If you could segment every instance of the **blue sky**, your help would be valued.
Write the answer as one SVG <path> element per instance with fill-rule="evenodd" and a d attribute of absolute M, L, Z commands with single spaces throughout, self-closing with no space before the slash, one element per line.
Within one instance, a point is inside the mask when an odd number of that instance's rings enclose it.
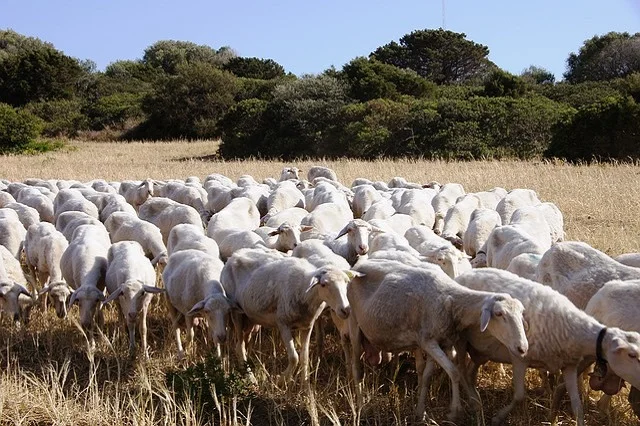
<path fill-rule="evenodd" d="M 357 56 L 366 56 L 377 47 L 417 29 L 442 27 L 442 0 L 400 0 L 396 1 L 358 0 L 273 0 L 269 1 L 227 0 L 187 0 L 183 2 L 160 0 L 1 0 L 0 27 L 48 41 L 67 54 L 83 59 L 93 59 L 101 69 L 114 60 L 140 58 L 147 46 L 161 39 L 185 40 L 216 47 L 229 45 L 243 56 L 254 56 L 273 59 L 295 74 L 318 73 L 333 65 L 338 68 Z M 540 0 L 536 1 L 506 0 L 446 0 L 445 29 L 466 33 L 468 38 L 489 47 L 491 60 L 508 71 L 518 73 L 531 64 L 545 67 L 561 78 L 568 54 L 579 49 L 585 39 L 611 31 L 640 32 L 640 0 Z"/>

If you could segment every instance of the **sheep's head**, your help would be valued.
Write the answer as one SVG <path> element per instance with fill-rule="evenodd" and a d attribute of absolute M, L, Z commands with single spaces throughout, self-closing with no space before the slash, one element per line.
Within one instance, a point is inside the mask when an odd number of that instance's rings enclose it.
<path fill-rule="evenodd" d="M 457 235 L 442 235 L 442 238 L 452 243 L 457 249 L 462 251 L 463 249 L 463 240 Z"/>
<path fill-rule="evenodd" d="M 486 253 L 482 252 L 478 252 L 474 258 L 470 261 L 472 268 L 480 268 L 487 267 L 487 258 Z"/>
<path fill-rule="evenodd" d="M 47 294 L 52 302 L 58 318 L 65 318 L 67 314 L 67 300 L 72 293 L 71 289 L 65 281 L 61 281 L 51 283 L 42 289 L 38 294 L 40 296 Z"/>
<path fill-rule="evenodd" d="M 374 231 L 382 231 L 377 228 L 372 227 L 368 222 L 360 219 L 353 219 L 347 223 L 347 225 L 340 231 L 336 237 L 337 239 L 347 234 L 349 245 L 353 251 L 359 255 L 364 255 L 368 253 L 369 249 L 369 234 Z"/>
<path fill-rule="evenodd" d="M 233 309 L 240 309 L 236 303 L 220 292 L 219 294 L 212 295 L 201 301 L 196 303 L 186 315 L 191 317 L 198 316 L 202 316 L 206 318 L 208 323 L 210 336 L 215 344 L 220 344 L 225 342 L 227 337 L 227 327 L 230 315 Z"/>
<path fill-rule="evenodd" d="M 31 294 L 21 285 L 13 281 L 5 281 L 0 283 L 0 306 L 4 312 L 6 312 L 10 315 L 14 322 L 19 323 L 22 315 L 22 308 L 19 299 L 21 294 L 22 295 L 32 298 Z"/>
<path fill-rule="evenodd" d="M 438 264 L 443 270 L 448 275 L 452 278 L 454 278 L 466 271 L 472 269 L 469 260 L 469 256 L 457 249 L 451 245 L 447 245 L 423 254 L 430 263 Z"/>
<path fill-rule="evenodd" d="M 93 320 L 96 310 L 100 307 L 99 305 L 105 300 L 104 293 L 94 286 L 86 285 L 87 286 L 82 286 L 71 293 L 67 310 L 69 310 L 76 302 L 79 306 L 80 315 L 80 323 L 84 330 L 87 331 L 91 330 L 93 326 Z"/>
<path fill-rule="evenodd" d="M 296 226 L 292 225 L 287 222 L 284 222 L 275 230 L 267 234 L 270 236 L 277 236 L 278 238 L 275 247 L 277 250 L 285 253 L 295 248 L 300 242 L 300 232 L 310 231 L 314 227 L 304 225 Z"/>
<path fill-rule="evenodd" d="M 320 299 L 327 303 L 341 319 L 345 319 L 349 316 L 351 308 L 347 296 L 347 286 L 350 281 L 355 278 L 364 276 L 364 274 L 353 270 L 343 270 L 333 267 L 324 267 L 317 269 L 311 279 L 307 292 L 316 291 Z"/>
<path fill-rule="evenodd" d="M 603 355 L 608 364 L 608 370 L 612 370 L 619 377 L 629 382 L 633 387 L 640 388 L 640 333 L 626 331 L 613 327 L 607 329 L 602 343 Z M 611 389 L 606 387 L 602 389 L 609 394 L 616 393 L 619 389 Z"/>
<path fill-rule="evenodd" d="M 486 331 L 500 341 L 515 357 L 522 357 L 526 355 L 529 346 L 527 338 L 525 333 L 528 328 L 528 324 L 524 318 L 524 307 L 520 301 L 507 294 L 495 294 L 487 296 L 482 308 L 480 320 L 480 328 L 482 333 Z"/>
<path fill-rule="evenodd" d="M 296 167 L 284 167 L 281 172 L 280 181 L 285 181 L 290 179 L 294 179 L 298 180 L 299 178 L 299 173 L 301 170 Z"/>
<path fill-rule="evenodd" d="M 135 324 L 138 313 L 148 308 L 154 294 L 164 292 L 164 289 L 146 285 L 137 280 L 129 280 L 119 285 L 117 289 L 106 298 L 103 303 L 105 304 L 118 299 L 122 311 L 126 318 L 127 324 Z"/>

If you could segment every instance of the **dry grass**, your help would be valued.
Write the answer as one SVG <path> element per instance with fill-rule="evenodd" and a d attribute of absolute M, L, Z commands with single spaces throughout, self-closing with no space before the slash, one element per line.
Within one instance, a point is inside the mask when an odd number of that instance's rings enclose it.
<path fill-rule="evenodd" d="M 166 425 L 227 424 L 309 424 L 306 403 L 298 388 L 283 389 L 277 386 L 274 374 L 283 371 L 286 358 L 276 334 L 265 333 L 256 345 L 255 368 L 260 385 L 250 389 L 250 397 L 221 399 L 215 416 L 199 410 L 197 401 L 172 394 L 165 382 L 165 372 L 179 365 L 174 358 L 175 349 L 168 322 L 160 304 L 156 304 L 150 316 L 150 344 L 153 351 L 150 363 L 126 358 L 126 334 L 117 324 L 115 311 L 108 311 L 106 333 L 113 345 L 101 344 L 92 365 L 83 352 L 80 334 L 68 321 L 59 320 L 51 313 L 33 312 L 33 322 L 26 329 L 13 330 L 5 319 L 0 330 L 0 424 L 7 424 Z M 493 161 L 468 163 L 418 160 L 374 161 L 338 160 L 294 163 L 304 170 L 312 164 L 322 164 L 334 168 L 343 182 L 348 184 L 357 177 L 387 181 L 394 176 L 403 176 L 412 181 L 461 182 L 469 192 L 499 186 L 507 188 L 524 187 L 536 190 L 542 199 L 556 203 L 564 214 L 568 238 L 587 242 L 611 255 L 640 250 L 638 208 L 640 201 L 640 166 L 610 164 L 575 166 L 559 163 Z M 86 180 L 97 178 L 112 180 L 152 178 L 183 178 L 194 175 L 201 177 L 216 171 L 234 179 L 249 173 L 258 179 L 277 175 L 285 163 L 257 161 L 219 161 L 215 160 L 216 142 L 132 143 L 71 142 L 68 150 L 35 156 L 4 156 L 0 158 L 0 179 L 19 180 L 30 177 Z M 366 382 L 370 401 L 360 414 L 361 422 L 367 424 L 409 424 L 414 405 L 416 380 L 411 360 L 403 358 L 381 370 L 368 372 Z M 356 416 L 353 396 L 347 382 L 339 344 L 330 336 L 321 360 L 316 359 L 314 374 L 316 399 L 322 424 L 354 424 Z M 481 373 L 479 383 L 486 420 L 508 401 L 511 393 L 510 380 L 489 367 Z M 549 403 L 536 375 L 528 376 L 528 399 L 525 408 L 517 409 L 509 420 L 513 425 L 538 425 L 545 422 Z M 626 395 L 616 397 L 609 417 L 595 408 L 596 393 L 588 394 L 585 408 L 587 424 L 629 425 L 637 423 L 626 404 Z M 447 380 L 441 377 L 433 385 L 429 414 L 440 424 L 444 424 L 449 397 Z M 201 343 L 186 365 L 202 360 L 205 346 Z M 467 424 L 484 424 L 482 415 L 468 414 Z M 565 405 L 560 424 L 571 424 L 570 408 Z"/>

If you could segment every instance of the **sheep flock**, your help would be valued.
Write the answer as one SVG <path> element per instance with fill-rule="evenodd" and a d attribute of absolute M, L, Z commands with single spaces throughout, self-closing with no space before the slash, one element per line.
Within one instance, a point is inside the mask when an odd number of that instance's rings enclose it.
<path fill-rule="evenodd" d="M 150 307 L 165 304 L 162 321 L 175 341 L 175 363 L 187 362 L 198 353 L 212 353 L 255 383 L 253 343 L 272 328 L 281 342 L 277 356 L 287 361 L 282 371 L 270 371 L 285 386 L 297 387 L 313 399 L 314 368 L 323 369 L 324 338 L 334 333 L 342 348 L 341 373 L 355 396 L 356 411 L 367 406 L 367 377 L 401 357 L 411 359 L 416 378 L 414 422 L 429 421 L 432 406 L 448 406 L 447 420 L 462 426 L 484 409 L 476 377 L 487 361 L 511 365 L 513 390 L 497 412 L 485 412 L 493 425 L 504 424 L 516 406 L 527 406 L 527 368 L 541 377 L 551 424 L 557 424 L 559 406 L 567 396 L 576 424 L 585 425 L 584 388 L 603 393 L 598 407 L 606 413 L 610 397 L 628 386 L 629 409 L 640 415 L 640 252 L 612 258 L 585 243 L 565 240 L 563 215 L 557 206 L 525 188 L 492 188 L 469 194 L 460 183 L 410 182 L 400 176 L 385 182 L 358 178 L 347 187 L 330 168 L 315 166 L 304 172 L 292 166 L 283 168 L 278 176 L 257 180 L 247 174 L 234 181 L 220 174 L 180 179 L 109 182 L 99 179 L 88 181 L 28 179 L 21 182 L 0 181 L 0 326 L 29 333 L 32 317 L 51 309 L 68 328 L 75 322 L 88 356 L 94 356 L 105 328 L 105 310 L 115 309 L 128 338 L 128 352 L 117 356 L 146 360 L 154 358 L 154 348 L 162 344 L 147 337 Z M 448 401 L 429 400 L 430 388 L 440 370 L 449 385 Z M 317 424 L 317 412 L 310 417 Z"/>

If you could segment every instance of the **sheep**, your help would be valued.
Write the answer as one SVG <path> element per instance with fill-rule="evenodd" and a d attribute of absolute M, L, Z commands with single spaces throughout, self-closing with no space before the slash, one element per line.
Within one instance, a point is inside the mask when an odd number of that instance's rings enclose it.
<path fill-rule="evenodd" d="M 7 204 L 16 202 L 15 198 L 9 193 L 4 191 L 0 191 L 0 208 L 3 208 Z"/>
<path fill-rule="evenodd" d="M 640 332 L 640 320 L 637 309 L 637 302 L 640 298 L 640 280 L 633 280 L 629 281 L 611 281 L 607 283 L 589 300 L 585 312 L 608 327 L 617 327 L 627 331 Z M 601 378 L 596 375 L 591 375 L 590 384 L 594 390 L 603 390 L 606 394 L 599 404 L 608 403 L 608 395 L 616 393 L 625 384 L 611 369 L 607 369 L 605 377 Z M 634 398 L 637 398 L 638 388 L 632 386 L 629 396 L 629 401 L 636 416 L 640 417 L 637 405 L 633 403 Z"/>
<path fill-rule="evenodd" d="M 261 223 L 266 223 L 270 217 L 285 209 L 293 207 L 298 207 L 305 208 L 305 201 L 304 196 L 300 190 L 295 185 L 292 181 L 285 181 L 279 183 L 277 187 L 270 193 L 267 202 L 267 214 L 261 218 Z"/>
<path fill-rule="evenodd" d="M 541 203 L 535 191 L 528 189 L 514 189 L 508 192 L 505 197 L 501 199 L 496 208 L 501 218 L 503 226 L 511 223 L 511 217 L 517 208 L 528 206 L 534 206 Z"/>
<path fill-rule="evenodd" d="M 146 257 L 141 245 L 134 241 L 123 241 L 111 244 L 107 256 L 107 268 L 105 278 L 106 287 L 110 294 L 104 301 L 105 304 L 118 299 L 121 314 L 127 326 L 129 337 L 129 355 L 135 355 L 135 327 L 138 322 L 141 339 L 142 350 L 145 358 L 149 359 L 149 353 L 147 341 L 147 314 L 150 303 L 154 294 L 161 293 L 163 289 L 155 287 L 156 273 L 150 262 Z"/>
<path fill-rule="evenodd" d="M 313 166 L 308 169 L 307 175 L 307 179 L 312 182 L 313 182 L 315 178 L 319 177 L 323 177 L 330 180 L 338 182 L 337 173 L 331 169 L 327 167 L 321 166 Z"/>
<path fill-rule="evenodd" d="M 291 380 L 300 360 L 301 377 L 303 382 L 308 382 L 309 352 L 310 334 L 315 321 L 328 304 L 342 319 L 348 317 L 350 310 L 346 295 L 347 284 L 357 274 L 349 270 L 344 271 L 332 266 L 317 268 L 306 260 L 294 257 L 272 261 L 257 267 L 246 279 L 227 287 L 227 283 L 223 282 L 229 296 L 241 308 L 241 313 L 233 313 L 237 342 L 243 342 L 237 346 L 238 358 L 246 363 L 246 353 L 243 348 L 247 338 L 243 332 L 252 324 L 278 328 L 288 356 L 288 365 L 282 376 Z M 296 352 L 292 330 L 299 329 L 301 333 L 300 339 L 302 343 L 300 358 Z"/>
<path fill-rule="evenodd" d="M 83 212 L 94 218 L 99 219 L 99 211 L 96 205 L 83 197 L 78 193 L 80 195 L 70 199 L 59 205 L 55 208 L 55 212 L 54 216 L 56 221 L 61 214 L 68 211 L 78 211 Z M 62 190 L 58 195 L 58 198 L 63 192 Z"/>
<path fill-rule="evenodd" d="M 396 211 L 392 204 L 390 200 L 383 198 L 376 202 L 371 205 L 367 210 L 362 213 L 361 219 L 367 221 L 375 219 L 386 219 L 390 217 L 396 213 Z"/>
<path fill-rule="evenodd" d="M 404 178 L 402 177 L 398 177 L 396 176 L 391 179 L 388 184 L 389 189 L 390 188 L 398 188 L 417 189 L 421 189 L 423 185 L 417 183 L 409 182 Z"/>
<path fill-rule="evenodd" d="M 640 268 L 640 253 L 626 253 L 618 256 L 613 259 L 620 263 L 624 265 L 633 267 Z"/>
<path fill-rule="evenodd" d="M 460 184 L 454 183 L 447 183 L 441 187 L 440 191 L 435 195 L 431 201 L 431 203 L 435 213 L 435 219 L 433 227 L 437 234 L 441 233 L 444 226 L 444 220 L 449 208 L 451 208 L 459 197 L 465 195 L 464 187 Z"/>
<path fill-rule="evenodd" d="M 206 192 L 203 194 L 196 186 L 188 185 L 178 182 L 168 182 L 157 191 L 154 191 L 154 195 L 161 197 L 165 197 L 182 204 L 187 205 L 195 209 L 200 215 L 204 224 L 206 225 L 212 213 L 206 209 L 205 202 Z"/>
<path fill-rule="evenodd" d="M 370 234 L 369 245 L 368 255 L 370 256 L 377 252 L 384 251 L 400 251 L 408 253 L 417 258 L 420 256 L 419 252 L 410 246 L 406 238 L 399 234 L 384 232 L 378 232 Z"/>
<path fill-rule="evenodd" d="M 219 258 L 220 254 L 218 244 L 212 239 L 204 235 L 202 229 L 198 226 L 190 224 L 179 224 L 172 228 L 171 232 L 170 232 L 166 248 L 169 255 L 182 250 L 191 249 L 196 249 L 204 252 L 215 258 Z"/>
<path fill-rule="evenodd" d="M 542 246 L 531 237 L 522 227 L 515 225 L 503 225 L 493 229 L 482 249 L 476 254 L 477 259 L 483 252 L 486 256 L 486 265 L 490 267 L 502 269 L 507 269 L 511 261 L 517 256 L 524 253 L 537 254 L 541 255 L 546 252 L 549 246 Z"/>
<path fill-rule="evenodd" d="M 47 294 L 52 300 L 58 318 L 63 318 L 67 315 L 66 302 L 72 291 L 63 278 L 61 267 L 61 258 L 68 246 L 67 239 L 48 222 L 31 225 L 27 232 L 24 244 L 25 260 L 33 282 L 39 281 L 41 287 L 39 292 L 40 296 Z"/>
<path fill-rule="evenodd" d="M 522 253 L 511 260 L 506 270 L 519 276 L 531 280 L 535 280 L 537 267 L 542 257 L 542 254 L 532 253 Z"/>
<path fill-rule="evenodd" d="M 364 213 L 375 203 L 379 201 L 384 197 L 370 184 L 364 184 L 353 187 L 354 195 L 352 206 L 354 218 L 361 218 Z"/>
<path fill-rule="evenodd" d="M 94 225 L 99 227 L 103 227 L 102 222 L 95 218 L 90 216 L 83 212 L 75 211 L 70 211 L 66 212 L 63 212 L 58 218 L 56 222 L 56 229 L 60 231 L 65 237 L 67 241 L 71 241 L 73 234 L 78 227 L 84 225 Z"/>
<path fill-rule="evenodd" d="M 26 281 L 19 262 L 5 247 L 0 245 L 0 312 L 5 312 L 10 315 L 14 323 L 19 326 L 21 321 L 25 323 L 28 322 L 28 316 L 30 308 L 33 303 L 33 297 L 25 287 Z"/>
<path fill-rule="evenodd" d="M 340 232 L 344 227 L 346 223 L 353 219 L 352 211 L 343 205 L 330 203 L 326 203 L 320 205 L 301 220 L 301 225 L 308 227 L 309 230 L 301 234 L 301 240 L 313 238 L 318 238 L 322 239 Z"/>
<path fill-rule="evenodd" d="M 265 225 L 269 227 L 276 228 L 282 224 L 282 223 L 287 222 L 292 225 L 300 225 L 302 221 L 309 213 L 307 210 L 299 207 L 293 207 L 281 211 L 272 216 L 266 221 Z"/>
<path fill-rule="evenodd" d="M 259 227 L 260 223 L 260 215 L 255 204 L 248 198 L 241 197 L 232 200 L 224 209 L 213 215 L 209 221 L 207 228 L 207 236 L 215 240 L 220 246 L 225 237 L 230 233 L 240 230 L 245 230 L 250 231 Z"/>
<path fill-rule="evenodd" d="M 232 180 L 222 174 L 214 173 L 207 176 L 203 185 L 207 190 L 208 185 L 214 183 L 218 183 L 230 188 L 236 187 Z"/>
<path fill-rule="evenodd" d="M 620 264 L 605 254 L 585 243 L 572 241 L 567 241 L 556 244 L 543 254 L 536 271 L 536 281 L 551 287 L 567 297 L 580 309 L 585 309 L 592 296 L 607 282 L 613 280 L 629 280 L 640 279 L 640 269 Z"/>
<path fill-rule="evenodd" d="M 328 246 L 332 251 L 346 259 L 348 263 L 352 265 L 356 263 L 360 257 L 366 255 L 369 249 L 369 237 L 372 232 L 381 232 L 381 230 L 360 219 L 352 219 L 342 228 L 335 238 L 330 237 L 324 240 L 324 244 Z"/>
<path fill-rule="evenodd" d="M 578 386 L 578 366 L 584 358 L 594 360 L 598 349 L 602 350 L 603 358 L 613 370 L 636 386 L 640 383 L 640 365 L 637 358 L 640 351 L 640 334 L 606 327 L 571 303 L 569 299 L 547 286 L 519 277 L 509 272 L 490 268 L 473 270 L 455 279 L 461 284 L 474 290 L 501 291 L 509 294 L 522 302 L 528 324 L 527 336 L 530 350 L 523 356 L 517 356 L 489 336 L 483 336 L 473 330 L 467 335 L 469 347 L 457 346 L 461 354 L 467 349 L 476 367 L 488 360 L 513 364 L 514 396 L 512 402 L 494 416 L 492 424 L 501 424 L 513 408 L 525 398 L 525 375 L 527 367 L 543 368 L 551 372 L 561 371 L 570 396 L 572 409 L 579 425 L 584 425 L 584 416 Z"/>
<path fill-rule="evenodd" d="M 112 214 L 116 212 L 124 212 L 133 215 L 137 215 L 136 210 L 128 203 L 124 197 L 118 194 L 113 194 L 109 193 L 103 198 L 104 202 L 100 208 L 99 206 L 99 217 L 100 221 L 104 223 L 110 216 Z"/>
<path fill-rule="evenodd" d="M 481 208 L 473 211 L 470 217 L 469 224 L 463 238 L 463 246 L 466 253 L 475 258 L 478 253 L 485 243 L 492 230 L 497 226 L 501 226 L 501 219 L 498 213 L 494 210 L 485 208 Z M 473 265 L 475 259 L 471 261 Z"/>
<path fill-rule="evenodd" d="M 120 195 L 124 196 L 127 202 L 133 206 L 136 211 L 139 211 L 139 209 L 148 199 L 154 195 L 154 187 L 152 179 L 147 179 L 143 181 L 131 181 L 127 180 L 120 183 L 119 192 Z"/>
<path fill-rule="evenodd" d="M 226 340 L 227 336 L 226 328 L 231 310 L 235 308 L 235 304 L 228 298 L 223 287 L 220 282 L 220 276 L 223 265 L 220 260 L 202 251 L 190 249 L 172 253 L 163 274 L 163 280 L 166 291 L 169 313 L 175 335 L 179 359 L 183 359 L 185 355 L 180 336 L 179 325 L 183 317 L 189 346 L 193 341 L 193 327 L 194 317 L 202 315 L 207 319 L 210 337 L 216 348 L 216 353 L 220 358 L 220 344 Z"/>
<path fill-rule="evenodd" d="M 463 238 L 469 225 L 473 212 L 482 205 L 479 197 L 473 194 L 467 194 L 459 199 L 447 212 L 444 219 L 444 223 L 441 235 L 444 239 L 449 240 L 458 250 L 463 250 Z"/>
<path fill-rule="evenodd" d="M 313 190 L 313 194 L 308 204 L 305 200 L 305 207 L 310 213 L 317 207 L 322 204 L 329 203 L 338 204 L 346 210 L 350 210 L 349 204 L 344 193 L 343 193 L 334 186 L 326 182 L 319 182 Z"/>
<path fill-rule="evenodd" d="M 280 179 L 279 177 L 279 182 L 281 182 L 286 181 L 290 179 L 294 179 L 298 180 L 299 178 L 299 173 L 301 170 L 296 167 L 284 167 L 281 172 Z"/>
<path fill-rule="evenodd" d="M 354 380 L 360 384 L 364 374 L 359 360 L 364 348 L 365 356 L 378 364 L 381 358 L 370 355 L 381 350 L 393 352 L 412 350 L 416 352 L 416 367 L 419 374 L 419 395 L 417 411 L 420 417 L 424 416 L 427 385 L 426 375 L 430 374 L 430 368 L 424 368 L 423 353 L 427 355 L 444 369 L 452 382 L 452 396 L 449 418 L 455 420 L 462 414 L 459 387 L 461 377 L 457 367 L 450 361 L 444 350 L 452 347 L 462 333 L 470 329 L 484 331 L 500 340 L 515 354 L 521 355 L 527 352 L 528 344 L 524 330 L 522 304 L 507 294 L 476 291 L 461 286 L 437 268 L 428 268 L 408 266 L 395 261 L 380 259 L 371 259 L 359 263 L 355 269 L 359 274 L 348 286 L 347 295 L 352 311 L 349 320 L 352 349 L 352 367 Z M 359 403 L 362 401 L 360 385 L 356 389 Z"/>
<path fill-rule="evenodd" d="M 232 198 L 243 197 L 248 198 L 253 201 L 261 215 L 262 216 L 266 215 L 268 210 L 267 206 L 267 202 L 270 192 L 270 190 L 267 185 L 256 184 L 243 187 L 234 188 L 231 190 L 231 194 Z"/>
<path fill-rule="evenodd" d="M 446 274 L 453 278 L 471 268 L 468 256 L 454 247 L 451 242 L 435 234 L 435 232 L 423 225 L 419 225 L 408 229 L 404 236 L 412 247 L 429 262 L 439 265 Z"/>
<path fill-rule="evenodd" d="M 113 212 L 105 222 L 105 227 L 109 234 L 113 244 L 122 241 L 135 241 L 139 243 L 143 249 L 146 257 L 150 259 L 153 266 L 158 265 L 161 270 L 166 264 L 168 260 L 168 250 L 164 243 L 160 230 L 156 225 L 140 219 L 136 216 L 125 212 Z M 188 225 L 198 229 L 204 234 L 200 225 Z"/>
<path fill-rule="evenodd" d="M 432 206 L 432 201 L 435 195 L 435 191 L 428 189 L 410 189 L 402 192 L 400 203 L 396 209 L 398 213 L 406 214 L 412 217 L 416 224 L 423 225 L 431 228 L 435 225 L 436 215 L 434 209 Z"/>
<path fill-rule="evenodd" d="M 269 233 L 268 236 L 277 237 L 277 238 L 273 244 L 266 243 L 268 247 L 279 251 L 285 253 L 294 249 L 300 242 L 300 232 L 308 230 L 309 227 L 298 225 L 292 225 L 287 222 L 285 222 Z"/>
<path fill-rule="evenodd" d="M 405 234 L 407 230 L 419 224 L 410 216 L 405 214 L 397 213 L 386 219 L 373 219 L 368 222 L 373 226 L 379 228 L 388 232 L 393 232 L 401 236 Z"/>
<path fill-rule="evenodd" d="M 53 201 L 35 188 L 25 188 L 18 193 L 16 199 L 17 202 L 35 209 L 38 213 L 39 220 L 45 221 L 50 223 L 54 223 L 54 218 Z"/>
<path fill-rule="evenodd" d="M 94 317 L 99 328 L 103 327 L 104 322 L 103 313 L 99 306 L 105 300 L 104 293 L 108 250 L 111 245 L 107 231 L 95 225 L 83 225 L 76 229 L 67 249 L 61 257 L 61 268 L 63 277 L 70 287 L 74 289 L 69 299 L 69 310 L 77 301 L 80 312 L 80 324 L 87 337 L 88 350 L 92 351 L 95 347 L 95 331 Z"/>
<path fill-rule="evenodd" d="M 261 247 L 268 248 L 262 237 L 253 231 L 240 229 L 231 229 L 223 235 L 225 235 L 219 243 L 220 258 L 225 262 L 235 251 L 245 248 L 256 248 Z"/>
<path fill-rule="evenodd" d="M 180 223 L 188 223 L 202 226 L 202 220 L 200 215 L 193 207 L 178 203 L 167 198 L 161 197 L 152 197 L 139 207 L 139 218 L 155 225 L 159 228 L 163 239 L 163 243 L 166 245 L 171 228 Z"/>
<path fill-rule="evenodd" d="M 507 193 L 505 189 L 500 187 L 496 187 L 488 191 L 483 191 L 474 193 L 472 194 L 480 199 L 481 208 L 485 208 L 495 210 L 497 205 L 500 201 Z"/>
<path fill-rule="evenodd" d="M 214 179 L 207 189 L 207 201 L 205 205 L 206 210 L 211 213 L 214 214 L 218 212 L 228 205 L 234 197 L 233 198 L 232 188 L 231 188 L 220 183 Z"/>
<path fill-rule="evenodd" d="M 8 209 L 14 210 L 18 215 L 19 220 L 26 230 L 32 225 L 40 222 L 40 216 L 37 210 L 33 208 L 18 202 L 6 204 L 3 208 Z"/>
<path fill-rule="evenodd" d="M 20 256 L 27 231 L 13 213 L 6 212 L 0 219 L 0 244 L 9 250 L 9 251 L 16 259 L 20 259 Z M 3 208 L 2 211 L 6 211 L 6 208 Z"/>
<path fill-rule="evenodd" d="M 518 227 L 523 230 L 545 250 L 551 247 L 552 241 L 552 231 L 547 221 L 544 213 L 540 206 L 527 206 L 516 209 L 513 213 L 510 224 Z"/>
<path fill-rule="evenodd" d="M 91 183 L 91 187 L 98 192 L 102 192 L 112 194 L 118 194 L 118 188 L 104 180 L 95 180 Z"/>

